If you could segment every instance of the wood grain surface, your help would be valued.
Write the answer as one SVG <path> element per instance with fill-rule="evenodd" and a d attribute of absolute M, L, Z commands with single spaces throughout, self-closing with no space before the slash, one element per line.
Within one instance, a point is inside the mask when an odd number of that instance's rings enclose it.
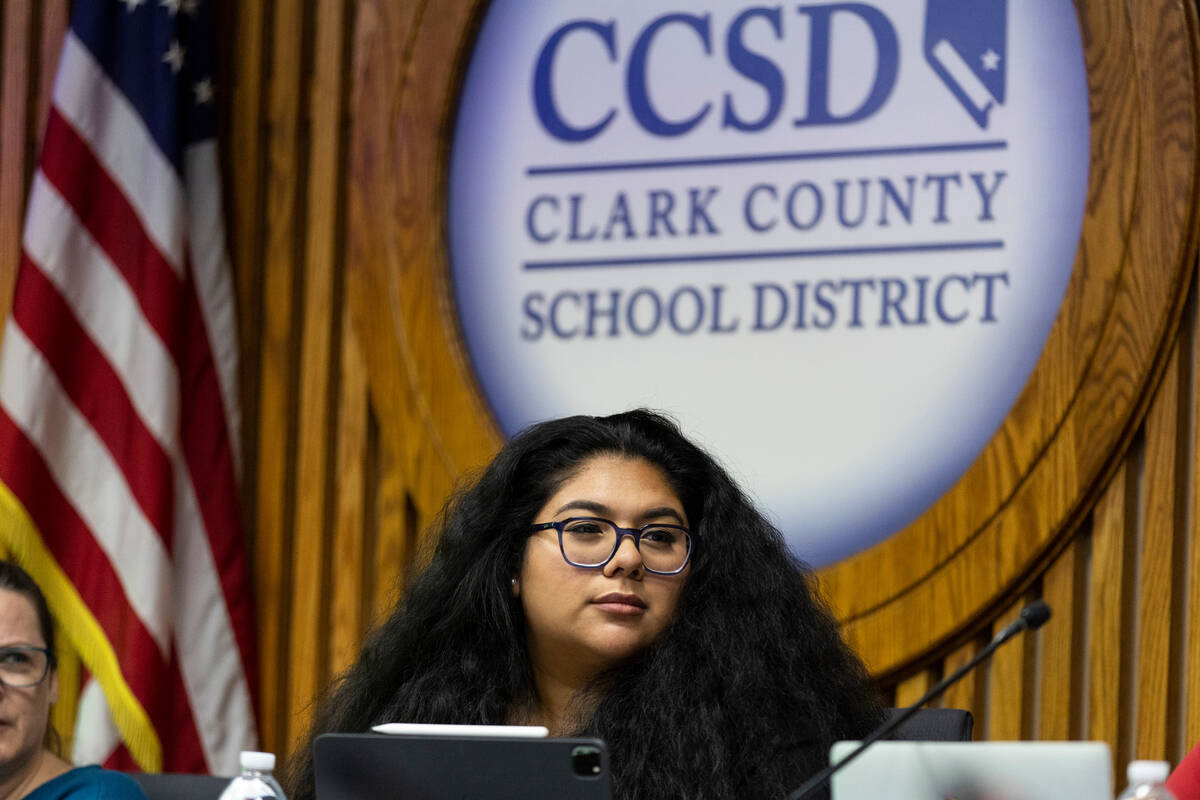
<path fill-rule="evenodd" d="M 1088 661 L 1084 648 L 1084 634 L 1087 629 L 1083 616 L 1087 607 L 1087 569 L 1089 557 L 1089 538 L 1086 531 L 1074 539 L 1057 559 L 1053 561 L 1042 576 L 1042 597 L 1053 610 L 1053 625 L 1043 628 L 1039 633 L 1040 660 L 1035 669 L 1036 679 L 1039 683 L 1039 725 L 1034 738 L 1045 740 L 1085 739 L 1082 718 L 1084 677 Z"/>
<path fill-rule="evenodd" d="M 1136 655 L 1136 738 L 1133 744 L 1133 756 L 1140 759 L 1163 760 L 1167 755 L 1167 741 L 1172 738 L 1177 725 L 1178 699 L 1175 691 L 1177 684 L 1172 678 L 1171 635 L 1177 604 L 1174 595 L 1179 589 L 1175 577 L 1177 525 L 1176 450 L 1179 397 L 1179 355 L 1175 348 L 1145 423 L 1146 444 L 1142 471 L 1144 490 L 1139 495 L 1140 536 L 1137 580 L 1137 640 L 1134 644 Z"/>
<path fill-rule="evenodd" d="M 1136 471 L 1134 461 L 1121 466 L 1106 488 L 1094 510 L 1088 617 L 1088 681 L 1086 739 L 1106 742 L 1111 746 L 1114 760 L 1118 764 L 1130 759 L 1129 733 L 1131 726 L 1131 674 L 1134 658 L 1130 602 L 1133 597 L 1133 564 L 1136 553 L 1134 542 L 1137 524 L 1130 506 L 1136 501 Z"/>
<path fill-rule="evenodd" d="M 967 673 L 958 683 L 950 687 L 939 703 L 940 707 L 965 709 L 972 712 L 975 718 L 973 733 L 974 740 L 987 739 L 987 724 L 988 696 L 986 692 L 986 668 Z M 987 644 L 987 636 L 970 640 L 944 657 L 942 673 L 946 675 L 951 674 L 976 656 L 980 649 Z"/>
<path fill-rule="evenodd" d="M 22 215 L 28 186 L 27 171 L 27 152 L 30 148 L 30 137 L 26 120 L 33 115 L 28 108 L 30 87 L 27 76 L 27 68 L 41 66 L 39 55 L 31 52 L 32 0 L 17 2 L 10 0 L 4 4 L 3 33 L 0 67 L 4 70 L 0 85 L 0 206 L 0 240 L 3 244 L 0 254 L 0 308 L 6 312 L 11 306 L 12 293 L 20 254 Z"/>
<path fill-rule="evenodd" d="M 936 683 L 936 679 L 931 670 L 927 669 L 917 672 L 896 684 L 892 706 L 897 707 L 906 707 L 912 705 L 918 700 Z"/>
<path fill-rule="evenodd" d="M 847 634 L 880 673 L 954 638 L 964 619 L 993 611 L 998 598 L 1029 581 L 1045 554 L 1060 547 L 1086 513 L 1094 488 L 1114 467 L 1113 455 L 1128 441 L 1146 407 L 1148 389 L 1157 380 L 1182 304 L 1195 252 L 1195 150 L 1194 53 L 1178 52 L 1178 44 L 1194 34 L 1194 21 L 1182 3 L 1139 4 L 1130 17 L 1115 2 L 1080 5 L 1092 100 L 1092 170 L 1081 245 L 1064 305 L 1034 374 L 1004 425 L 962 480 L 916 523 L 886 543 L 831 569 L 834 604 L 845 613 Z M 903 626 L 919 607 L 935 613 L 934 625 L 919 632 Z M 1168 61 L 1146 56 L 1152 41 L 1181 57 Z M 1145 89 L 1161 86 L 1163 95 Z"/>

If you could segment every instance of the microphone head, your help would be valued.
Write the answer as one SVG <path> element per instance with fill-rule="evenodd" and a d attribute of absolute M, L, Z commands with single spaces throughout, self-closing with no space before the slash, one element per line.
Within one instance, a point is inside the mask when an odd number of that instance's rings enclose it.
<path fill-rule="evenodd" d="M 1051 609 L 1043 600 L 1037 600 L 1024 608 L 1019 615 L 1027 630 L 1034 630 L 1040 627 L 1050 619 L 1051 615 Z"/>

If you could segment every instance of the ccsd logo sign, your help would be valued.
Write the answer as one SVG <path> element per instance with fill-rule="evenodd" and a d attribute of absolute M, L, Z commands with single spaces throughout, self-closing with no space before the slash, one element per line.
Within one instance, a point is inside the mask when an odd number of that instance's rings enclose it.
<path fill-rule="evenodd" d="M 465 81 L 451 155 L 449 225 L 452 276 L 459 317 L 478 379 L 500 424 L 510 433 L 539 418 L 644 405 L 667 409 L 726 458 L 772 512 L 800 556 L 822 565 L 876 542 L 913 520 L 959 478 L 1000 424 L 1036 363 L 1063 296 L 1081 227 L 1089 154 L 1087 92 L 1079 30 L 1070 0 L 902 0 L 781 5 L 563 2 L 496 2 L 486 14 Z"/>

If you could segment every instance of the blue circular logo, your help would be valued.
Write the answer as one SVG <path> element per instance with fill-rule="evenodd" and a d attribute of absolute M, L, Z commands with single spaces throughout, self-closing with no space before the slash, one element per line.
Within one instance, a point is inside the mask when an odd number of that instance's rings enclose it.
<path fill-rule="evenodd" d="M 1003 421 L 1035 366 L 1063 298 L 1080 234 L 1089 164 L 1088 94 L 1080 33 L 1070 0 L 880 0 L 765 7 L 711 1 L 699 9 L 651 0 L 635 4 L 494 1 L 486 14 L 467 73 L 453 139 L 448 196 L 451 272 L 459 319 L 481 388 L 506 434 L 546 417 L 648 406 L 668 411 L 723 460 L 773 517 L 800 558 L 821 566 L 868 547 L 912 522 L 962 476 Z"/>

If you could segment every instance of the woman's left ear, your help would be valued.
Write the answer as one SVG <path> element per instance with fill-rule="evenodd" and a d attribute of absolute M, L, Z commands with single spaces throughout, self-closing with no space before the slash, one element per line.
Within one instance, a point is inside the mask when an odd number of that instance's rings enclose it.
<path fill-rule="evenodd" d="M 520 591 L 519 580 L 515 576 L 511 578 L 511 589 L 514 597 L 520 597 Z"/>

